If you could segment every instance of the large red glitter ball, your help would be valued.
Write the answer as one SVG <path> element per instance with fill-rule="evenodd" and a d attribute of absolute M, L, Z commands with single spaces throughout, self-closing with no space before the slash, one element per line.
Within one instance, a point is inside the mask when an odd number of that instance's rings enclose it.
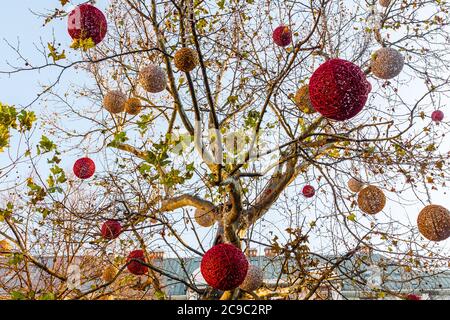
<path fill-rule="evenodd" d="M 85 40 L 91 38 L 94 42 L 96 44 L 100 43 L 106 35 L 107 31 L 107 22 L 106 18 L 103 13 L 99 9 L 92 5 L 88 4 L 81 4 L 74 9 L 69 15 L 68 20 L 68 31 L 73 40 Z"/>
<path fill-rule="evenodd" d="M 225 291 L 226 290 L 230 290 L 236 288 L 244 282 L 249 266 L 247 259 L 241 250 L 230 244 L 218 244 L 209 249 L 204 255 L 201 262 L 201 273 L 207 283 L 213 288 Z"/>
<path fill-rule="evenodd" d="M 313 186 L 309 185 L 305 185 L 302 190 L 302 193 L 306 198 L 310 198 L 314 196 L 315 194 L 315 188 Z"/>
<path fill-rule="evenodd" d="M 95 164 L 93 160 L 89 158 L 85 157 L 79 159 L 75 162 L 73 167 L 73 171 L 76 176 L 81 179 L 87 179 L 91 177 L 92 177 L 95 172 Z"/>
<path fill-rule="evenodd" d="M 313 74 L 310 80 L 309 87 L 310 99 L 314 109 L 327 118 L 338 121 L 342 121 L 347 120 L 357 115 L 363 108 L 367 100 L 369 94 L 372 88 L 365 75 L 359 67 L 351 62 L 341 59 L 331 59 L 322 64 Z"/>
<path fill-rule="evenodd" d="M 444 118 L 444 113 L 440 110 L 435 110 L 434 112 L 433 110 L 431 117 L 434 122 L 439 122 L 443 120 Z"/>
<path fill-rule="evenodd" d="M 284 47 L 289 45 L 292 41 L 292 34 L 288 26 L 281 25 L 274 30 L 272 36 L 274 42 L 279 46 Z"/>
<path fill-rule="evenodd" d="M 421 300 L 421 297 L 417 295 L 413 294 L 409 294 L 406 296 L 406 300 Z"/>
<path fill-rule="evenodd" d="M 117 238 L 121 233 L 122 229 L 121 225 L 118 221 L 114 220 L 106 220 L 108 221 L 104 222 L 101 228 L 101 233 L 103 238 L 106 239 L 111 240 Z"/>
<path fill-rule="evenodd" d="M 143 250 L 135 250 L 129 253 L 127 260 L 127 268 L 129 272 L 135 275 L 141 275 L 145 274 L 148 270 L 147 266 L 140 263 L 140 261 L 144 262 L 145 263 L 146 261 L 145 256 Z M 136 259 L 137 260 L 132 260 L 132 259 Z"/>

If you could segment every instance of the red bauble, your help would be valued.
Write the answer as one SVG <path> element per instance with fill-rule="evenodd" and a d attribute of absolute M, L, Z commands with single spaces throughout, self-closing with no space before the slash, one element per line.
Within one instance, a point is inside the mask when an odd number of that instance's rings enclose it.
<path fill-rule="evenodd" d="M 121 233 L 122 229 L 121 225 L 118 221 L 114 220 L 106 220 L 108 221 L 104 222 L 101 228 L 101 233 L 103 238 L 106 239 L 111 240 L 117 238 Z"/>
<path fill-rule="evenodd" d="M 129 253 L 127 260 L 127 268 L 129 272 L 135 275 L 141 275 L 145 274 L 148 270 L 147 266 L 140 263 L 140 261 L 144 262 L 145 263 L 146 261 L 145 256 L 143 250 L 135 250 Z M 132 260 L 132 259 L 136 259 L 137 260 Z"/>
<path fill-rule="evenodd" d="M 92 177 L 95 172 L 95 165 L 94 161 L 89 158 L 85 157 L 81 158 L 76 161 L 73 167 L 73 171 L 76 176 L 81 179 L 87 179 L 91 177 Z"/>
<path fill-rule="evenodd" d="M 230 290 L 236 288 L 244 282 L 249 266 L 247 259 L 241 250 L 230 244 L 218 244 L 209 249 L 204 255 L 201 262 L 201 273 L 207 283 L 213 288 L 225 291 L 226 290 Z"/>
<path fill-rule="evenodd" d="M 278 46 L 285 47 L 289 45 L 292 41 L 292 34 L 288 26 L 281 25 L 274 30 L 272 36 L 273 40 Z"/>
<path fill-rule="evenodd" d="M 104 15 L 100 10 L 93 6 L 89 4 L 81 4 L 74 9 L 69 15 L 68 20 L 68 31 L 73 40 L 85 40 L 91 38 L 95 44 L 99 43 L 103 40 L 106 35 L 107 31 L 107 21 Z"/>
<path fill-rule="evenodd" d="M 314 196 L 315 194 L 315 188 L 313 186 L 309 185 L 305 185 L 302 190 L 302 193 L 306 198 L 310 198 Z"/>
<path fill-rule="evenodd" d="M 365 75 L 359 67 L 351 62 L 341 59 L 331 59 L 321 65 L 313 74 L 309 83 L 309 89 L 310 99 L 314 109 L 327 118 L 338 121 L 342 121 L 347 120 L 357 115 L 363 108 L 366 102 L 371 89 L 371 85 L 367 80 Z"/>
<path fill-rule="evenodd" d="M 421 297 L 417 295 L 413 294 L 409 294 L 406 296 L 406 300 L 421 300 Z"/>
<path fill-rule="evenodd" d="M 434 112 L 433 110 L 431 117 L 434 122 L 438 122 L 442 121 L 444 117 L 444 113 L 440 110 L 435 110 Z"/>

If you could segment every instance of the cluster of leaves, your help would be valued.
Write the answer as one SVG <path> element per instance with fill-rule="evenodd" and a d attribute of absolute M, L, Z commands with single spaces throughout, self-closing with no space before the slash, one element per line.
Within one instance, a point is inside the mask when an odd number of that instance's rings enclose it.
<path fill-rule="evenodd" d="M 18 131 L 23 132 L 31 130 L 32 126 L 36 119 L 34 112 L 30 111 L 23 110 L 19 112 L 15 107 L 0 103 L 0 152 L 4 151 L 4 149 L 8 147 L 11 135 L 11 130 L 13 129 Z"/>

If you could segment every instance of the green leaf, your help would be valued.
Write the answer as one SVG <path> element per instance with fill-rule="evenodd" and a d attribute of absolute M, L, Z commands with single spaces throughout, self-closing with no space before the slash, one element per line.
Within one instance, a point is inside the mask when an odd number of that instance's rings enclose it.
<path fill-rule="evenodd" d="M 19 291 L 12 291 L 10 295 L 12 300 L 26 300 L 26 295 L 23 293 Z"/>
<path fill-rule="evenodd" d="M 64 49 L 62 52 L 63 53 L 58 53 L 56 49 L 53 45 L 54 44 L 48 43 L 48 48 L 50 52 L 48 55 L 48 57 L 51 57 L 55 63 L 56 62 L 58 61 L 66 58 L 65 51 Z"/>
<path fill-rule="evenodd" d="M 38 300 L 55 300 L 55 295 L 52 293 L 45 293 L 39 297 Z"/>
<path fill-rule="evenodd" d="M 37 147 L 37 150 L 38 154 L 42 154 L 47 153 L 57 148 L 56 144 L 52 142 L 49 138 L 43 135 Z"/>

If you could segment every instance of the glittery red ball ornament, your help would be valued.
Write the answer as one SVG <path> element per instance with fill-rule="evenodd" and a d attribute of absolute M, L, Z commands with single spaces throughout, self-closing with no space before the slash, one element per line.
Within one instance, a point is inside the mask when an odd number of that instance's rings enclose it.
<path fill-rule="evenodd" d="M 351 62 L 341 59 L 331 59 L 322 64 L 313 74 L 310 80 L 309 87 L 310 100 L 315 110 L 327 118 L 338 121 L 342 121 L 350 119 L 358 114 L 363 108 L 368 98 L 368 95 L 372 88 L 365 75 L 359 67 Z"/>
<path fill-rule="evenodd" d="M 225 291 L 226 290 L 230 290 L 236 288 L 244 282 L 249 266 L 247 259 L 241 250 L 230 244 L 218 244 L 209 249 L 204 255 L 201 262 L 201 273 L 207 283 L 213 288 Z"/>
<path fill-rule="evenodd" d="M 114 220 L 106 220 L 108 221 L 104 222 L 101 228 L 101 233 L 103 238 L 106 239 L 111 240 L 117 238 L 121 233 L 122 229 L 121 225 L 118 221 Z"/>
<path fill-rule="evenodd" d="M 435 110 L 434 112 L 433 110 L 431 117 L 434 122 L 438 122 L 442 121 L 444 117 L 444 113 L 440 110 Z"/>
<path fill-rule="evenodd" d="M 129 253 L 127 260 L 127 268 L 129 272 L 135 275 L 141 275 L 145 274 L 148 270 L 147 266 L 140 263 L 140 261 L 144 262 L 145 263 L 146 261 L 145 256 L 143 250 L 135 250 Z M 137 260 L 132 260 L 135 259 Z"/>
<path fill-rule="evenodd" d="M 93 160 L 89 158 L 85 157 L 81 158 L 76 161 L 73 167 L 73 171 L 76 176 L 81 179 L 87 179 L 91 177 L 92 177 L 95 172 L 95 164 Z"/>
<path fill-rule="evenodd" d="M 413 294 L 409 294 L 406 296 L 406 300 L 421 300 L 421 297 L 417 295 Z"/>
<path fill-rule="evenodd" d="M 70 36 L 75 40 L 86 40 L 90 38 L 96 44 L 100 43 L 106 35 L 107 31 L 107 21 L 105 15 L 99 9 L 92 5 L 88 4 L 81 4 L 74 9 L 69 15 L 68 20 L 68 31 Z"/>
<path fill-rule="evenodd" d="M 281 25 L 274 30 L 272 36 L 273 40 L 278 46 L 285 47 L 289 45 L 292 41 L 292 34 L 288 26 Z"/>
<path fill-rule="evenodd" d="M 304 197 L 309 198 L 313 197 L 315 194 L 315 188 L 313 186 L 309 185 L 305 185 L 302 190 L 302 195 L 303 193 Z"/>

